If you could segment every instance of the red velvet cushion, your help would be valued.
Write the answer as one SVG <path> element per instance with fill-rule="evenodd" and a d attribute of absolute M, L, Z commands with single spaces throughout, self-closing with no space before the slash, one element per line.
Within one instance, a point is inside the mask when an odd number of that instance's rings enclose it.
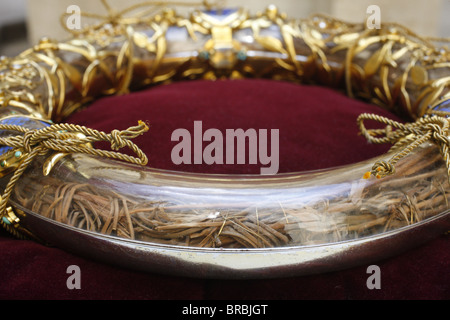
<path fill-rule="evenodd" d="M 378 155 L 390 149 L 388 145 L 369 145 L 358 133 L 356 118 L 363 112 L 375 112 L 388 116 L 392 116 L 378 107 L 350 99 L 341 94 L 325 88 L 264 80 L 236 80 L 234 81 L 191 81 L 156 87 L 152 89 L 123 96 L 105 98 L 79 113 L 72 116 L 70 121 L 97 129 L 108 131 L 115 129 L 123 129 L 136 124 L 139 119 L 150 123 L 150 131 L 143 136 L 134 140 L 149 157 L 150 166 L 163 169 L 196 172 L 221 173 L 248 173 L 259 174 L 261 165 L 174 165 L 171 159 L 171 150 L 178 142 L 171 142 L 171 133 L 178 128 L 188 129 L 194 138 L 194 121 L 202 121 L 203 132 L 210 128 L 217 128 L 225 135 L 226 129 L 279 129 L 280 172 L 288 172 L 310 170 L 352 163 Z"/>
<path fill-rule="evenodd" d="M 324 88 L 263 80 L 209 81 L 183 82 L 161 86 L 127 95 L 100 99 L 88 108 L 72 116 L 69 121 L 105 131 L 128 128 L 142 119 L 150 124 L 150 132 L 134 140 L 148 155 L 152 167 L 173 170 L 216 173 L 259 173 L 261 165 L 174 165 L 171 159 L 171 150 L 178 143 L 171 141 L 171 132 L 182 127 L 193 133 L 194 120 L 202 121 L 203 129 L 215 128 L 223 132 L 227 129 L 279 129 L 279 172 L 303 171 L 347 164 L 376 156 L 388 150 L 389 146 L 368 144 L 358 133 L 356 118 L 360 113 L 369 112 L 396 118 L 378 107 L 348 98 L 343 94 Z M 381 268 L 382 290 L 369 290 L 366 285 L 367 278 L 366 265 L 338 272 L 284 279 L 233 281 L 188 279 L 126 270 L 77 257 L 56 248 L 47 248 L 33 242 L 15 240 L 2 231 L 0 235 L 0 271 L 2 275 L 0 298 L 83 299 L 307 299 L 350 299 L 449 298 L 450 240 L 446 235 L 397 257 L 375 263 Z M 71 265 L 79 265 L 82 277 L 82 290 L 68 290 L 66 268 Z"/>

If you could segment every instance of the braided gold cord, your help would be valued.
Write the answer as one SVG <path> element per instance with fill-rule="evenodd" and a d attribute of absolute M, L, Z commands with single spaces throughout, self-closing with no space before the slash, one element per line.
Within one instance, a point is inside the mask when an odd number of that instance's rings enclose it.
<path fill-rule="evenodd" d="M 370 178 L 372 175 L 381 178 L 395 173 L 395 165 L 398 161 L 407 156 L 415 149 L 424 143 L 430 141 L 438 145 L 447 169 L 448 178 L 450 184 L 450 156 L 449 149 L 450 141 L 448 137 L 449 133 L 450 124 L 447 118 L 440 116 L 423 117 L 412 123 L 403 124 L 385 117 L 366 113 L 360 115 L 357 120 L 358 125 L 361 133 L 369 142 L 378 144 L 385 143 L 390 143 L 395 146 L 390 150 L 396 153 L 387 161 L 377 161 L 369 172 L 364 175 L 364 178 Z M 370 120 L 385 124 L 386 129 L 367 129 L 363 122 L 367 120 Z"/>
<path fill-rule="evenodd" d="M 21 126 L 13 125 L 0 125 L 0 130 L 13 131 L 23 133 L 20 135 L 0 138 L 0 145 L 3 145 L 14 148 L 22 148 L 25 153 L 24 157 L 8 182 L 0 201 L 0 217 L 4 217 L 6 213 L 8 201 L 16 183 L 24 172 L 37 156 L 46 154 L 50 151 L 54 151 L 66 153 L 82 153 L 107 158 L 119 160 L 134 164 L 147 165 L 148 159 L 141 149 L 130 140 L 148 131 L 148 127 L 144 122 L 139 121 L 138 125 L 123 131 L 115 130 L 109 134 L 77 125 L 64 123 L 60 124 L 55 124 L 45 128 L 37 130 L 31 130 Z M 101 141 L 110 142 L 112 151 L 96 149 L 88 144 Z M 138 156 L 136 157 L 127 155 L 116 151 L 125 147 L 130 149 Z"/>

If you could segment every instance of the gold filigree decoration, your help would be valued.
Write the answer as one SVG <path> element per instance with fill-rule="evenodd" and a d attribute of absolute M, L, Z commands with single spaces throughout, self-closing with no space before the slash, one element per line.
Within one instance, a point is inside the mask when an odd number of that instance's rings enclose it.
<path fill-rule="evenodd" d="M 122 10 L 115 11 L 106 0 L 102 0 L 107 14 L 101 15 L 81 12 L 84 18 L 98 19 L 98 23 L 73 32 L 76 37 L 63 43 L 45 39 L 17 58 L 33 68 L 38 75 L 17 74 L 14 80 L 2 85 L 3 106 L 10 101 L 38 111 L 57 122 L 99 96 L 127 93 L 131 87 L 138 87 L 185 78 L 192 79 L 202 78 L 213 79 L 220 77 L 263 77 L 332 86 L 346 90 L 349 96 L 365 99 L 396 113 L 415 119 L 425 114 L 428 107 L 433 107 L 450 97 L 448 71 L 450 67 L 449 53 L 425 38 L 419 37 L 406 28 L 393 24 L 386 24 L 381 29 L 367 30 L 363 24 L 351 24 L 323 15 L 314 15 L 306 19 L 292 20 L 271 5 L 263 12 L 251 17 L 246 10 L 237 10 L 218 19 L 211 12 L 195 11 L 188 17 L 178 16 L 173 9 L 162 8 L 163 5 L 181 3 L 147 1 Z M 185 52 L 169 35 L 169 30 L 176 30 L 187 35 L 182 42 L 186 45 Z M 206 8 L 213 8 L 211 4 L 204 2 Z M 17 81 L 30 85 L 20 87 Z M 10 64 L 10 73 L 15 71 Z"/>
<path fill-rule="evenodd" d="M 207 1 L 199 2 L 167 1 L 144 1 L 128 7 L 122 10 L 118 10 L 112 7 L 107 0 L 100 0 L 105 9 L 106 14 L 100 14 L 89 12 L 80 12 L 81 17 L 87 18 L 93 20 L 97 20 L 98 22 L 84 27 L 79 30 L 67 27 L 67 19 L 70 13 L 64 13 L 61 17 L 61 24 L 64 29 L 76 37 L 83 37 L 96 38 L 101 43 L 105 44 L 112 38 L 122 35 L 127 26 L 141 24 L 145 24 L 149 25 L 154 22 L 156 14 L 160 13 L 161 9 L 170 6 L 179 6 L 194 7 L 203 6 L 207 8 L 214 6 Z"/>

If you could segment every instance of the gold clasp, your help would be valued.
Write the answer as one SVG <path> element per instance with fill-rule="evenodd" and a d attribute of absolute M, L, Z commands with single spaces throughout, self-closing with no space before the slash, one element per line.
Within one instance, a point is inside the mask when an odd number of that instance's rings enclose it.
<path fill-rule="evenodd" d="M 8 151 L 3 155 L 0 158 L 0 178 L 1 178 L 9 174 L 15 170 L 18 166 L 24 155 L 24 152 L 22 148 L 17 148 L 19 149 L 13 149 L 9 151 Z"/>
<path fill-rule="evenodd" d="M 217 70 L 232 70 L 238 62 L 240 60 L 246 60 L 247 56 L 239 41 L 233 39 L 233 24 L 239 24 L 243 18 L 243 13 L 239 12 L 235 12 L 226 16 L 223 21 L 214 18 L 204 13 L 197 17 L 198 22 L 203 24 L 206 28 L 210 30 L 211 38 L 205 44 L 204 48 L 199 54 L 200 59 L 208 60 L 211 66 Z"/>
<path fill-rule="evenodd" d="M 10 226 L 18 227 L 20 220 L 15 214 L 13 208 L 11 207 L 7 207 L 6 209 L 6 213 L 2 218 L 2 222 L 7 225 Z"/>

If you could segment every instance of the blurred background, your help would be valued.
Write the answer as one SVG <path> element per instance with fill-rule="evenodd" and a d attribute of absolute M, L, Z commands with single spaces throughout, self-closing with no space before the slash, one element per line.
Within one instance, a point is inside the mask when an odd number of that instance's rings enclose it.
<path fill-rule="evenodd" d="M 245 5 L 252 13 L 263 11 L 269 4 L 274 4 L 283 12 L 287 13 L 290 18 L 305 18 L 311 14 L 321 12 L 351 22 L 365 22 L 367 18 L 367 8 L 371 5 L 378 5 L 381 10 L 381 22 L 395 22 L 405 25 L 415 32 L 423 36 L 450 37 L 450 0 L 309 0 L 220 0 L 221 5 L 232 7 Z M 0 0 L 0 55 L 14 56 L 36 43 L 44 36 L 57 40 L 63 40 L 69 36 L 60 25 L 60 17 L 70 5 L 78 5 L 82 11 L 101 13 L 106 11 L 99 0 Z M 109 0 L 110 5 L 121 10 L 141 0 Z M 180 9 L 182 14 L 188 9 Z"/>

